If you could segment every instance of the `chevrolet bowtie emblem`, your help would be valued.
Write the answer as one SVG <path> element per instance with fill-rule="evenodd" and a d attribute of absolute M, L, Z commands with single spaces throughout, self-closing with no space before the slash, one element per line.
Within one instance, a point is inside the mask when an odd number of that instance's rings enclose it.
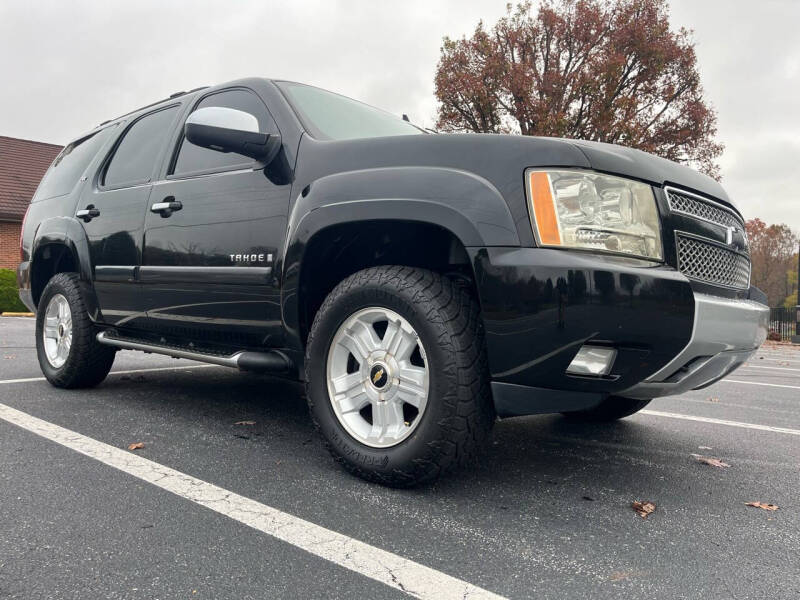
<path fill-rule="evenodd" d="M 374 373 L 372 378 L 373 384 L 377 384 L 379 380 L 383 377 L 384 372 L 383 368 L 379 369 Z"/>

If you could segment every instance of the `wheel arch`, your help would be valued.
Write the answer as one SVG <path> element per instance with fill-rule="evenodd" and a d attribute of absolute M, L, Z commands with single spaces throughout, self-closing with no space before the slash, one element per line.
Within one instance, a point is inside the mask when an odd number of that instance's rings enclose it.
<path fill-rule="evenodd" d="M 48 281 L 57 273 L 66 272 L 76 272 L 87 287 L 87 298 L 90 304 L 90 315 L 97 305 L 92 284 L 92 271 L 90 262 L 88 241 L 84 229 L 74 218 L 64 217 L 55 217 L 42 222 L 38 228 L 30 252 L 29 282 L 33 303 L 38 306 L 41 294 Z"/>
<path fill-rule="evenodd" d="M 289 222 L 289 234 L 282 266 L 282 311 L 290 348 L 302 349 L 315 313 L 325 296 L 343 278 L 363 268 L 384 264 L 398 264 L 444 271 L 450 268 L 474 282 L 474 272 L 465 248 L 480 246 L 518 246 L 520 242 L 508 207 L 501 195 L 488 181 L 469 173 L 452 169 L 400 167 L 342 173 L 325 177 L 305 187 L 294 205 Z"/>

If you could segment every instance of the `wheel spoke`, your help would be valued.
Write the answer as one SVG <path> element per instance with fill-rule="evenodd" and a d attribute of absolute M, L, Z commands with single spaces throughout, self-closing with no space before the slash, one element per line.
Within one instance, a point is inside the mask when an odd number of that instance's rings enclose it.
<path fill-rule="evenodd" d="M 399 381 L 398 390 L 399 397 L 405 402 L 419 408 L 427 396 L 426 381 L 427 369 L 413 366 L 406 362 L 402 364 L 398 376 Z"/>
<path fill-rule="evenodd" d="M 359 372 L 355 373 L 343 375 L 331 380 L 331 382 L 335 396 L 333 400 L 338 403 L 340 411 L 343 415 L 359 411 L 370 401 L 364 389 L 364 381 Z"/>
<path fill-rule="evenodd" d="M 44 324 L 44 334 L 46 338 L 55 339 L 57 338 L 58 324 L 58 317 L 45 317 Z"/>
<path fill-rule="evenodd" d="M 400 429 L 404 424 L 403 412 L 400 403 L 380 401 L 372 404 L 372 427 L 368 436 L 369 439 L 375 442 L 381 442 L 384 437 L 388 435 L 396 436 Z"/>
<path fill-rule="evenodd" d="M 400 322 L 390 321 L 383 338 L 382 343 L 383 348 L 398 361 L 406 360 L 410 357 L 417 345 L 417 338 L 409 332 L 403 329 Z"/>
<path fill-rule="evenodd" d="M 347 374 L 332 379 L 332 383 L 335 395 L 341 394 L 350 395 L 352 391 L 363 385 L 364 381 L 360 373 L 356 371 L 355 373 Z"/>
<path fill-rule="evenodd" d="M 366 360 L 370 353 L 378 347 L 379 341 L 376 334 L 371 326 L 357 320 L 344 334 L 340 341 L 349 351 L 352 354 L 360 361 Z"/>
<path fill-rule="evenodd" d="M 70 332 L 62 338 L 62 343 L 65 349 L 65 355 L 68 355 L 71 347 L 72 337 Z"/>

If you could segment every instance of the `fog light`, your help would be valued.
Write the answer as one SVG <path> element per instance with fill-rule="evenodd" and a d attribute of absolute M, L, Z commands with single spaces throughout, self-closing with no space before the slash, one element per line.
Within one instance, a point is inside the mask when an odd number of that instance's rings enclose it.
<path fill-rule="evenodd" d="M 617 353 L 616 349 L 605 347 L 584 345 L 579 350 L 567 369 L 568 374 L 597 376 L 608 375 L 610 372 Z"/>

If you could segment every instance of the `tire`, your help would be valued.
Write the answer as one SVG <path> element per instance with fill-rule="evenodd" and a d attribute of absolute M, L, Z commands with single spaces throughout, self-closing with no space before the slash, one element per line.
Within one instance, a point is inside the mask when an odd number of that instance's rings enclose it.
<path fill-rule="evenodd" d="M 52 385 L 59 388 L 86 388 L 95 386 L 104 380 L 111 368 L 115 357 L 115 349 L 98 343 L 96 339 L 96 329 L 89 317 L 86 307 L 85 292 L 78 275 L 74 273 L 59 273 L 49 280 L 39 301 L 36 322 L 36 341 L 37 355 L 43 374 Z M 66 345 L 67 331 L 71 332 L 70 343 Z M 69 311 L 69 316 L 58 312 L 59 308 Z M 46 329 L 49 314 L 50 321 Z M 45 341 L 45 332 L 48 337 Z"/>
<path fill-rule="evenodd" d="M 614 396 L 609 396 L 594 408 L 578 411 L 562 413 L 569 420 L 579 422 L 608 422 L 624 418 L 632 415 L 646 407 L 651 401 L 650 399 L 644 400 L 638 400 L 625 398 Z"/>
<path fill-rule="evenodd" d="M 312 418 L 333 457 L 349 472 L 366 480 L 394 487 L 409 487 L 431 481 L 474 457 L 488 438 L 495 419 L 491 396 L 483 327 L 478 305 L 469 292 L 448 278 L 426 270 L 399 266 L 381 266 L 360 271 L 343 280 L 329 295 L 316 315 L 308 339 L 305 364 L 307 397 Z M 392 396 L 395 390 L 403 389 L 407 367 L 426 371 L 427 396 L 416 415 L 405 416 L 417 408 L 402 404 L 401 425 L 381 428 L 373 416 L 381 405 L 379 400 L 368 403 L 357 415 L 355 409 L 344 414 L 344 404 L 331 401 L 331 390 L 339 398 L 332 375 L 345 343 L 334 343 L 348 322 L 363 328 L 363 321 L 382 314 L 388 315 L 386 328 L 378 342 L 391 350 L 381 359 L 380 348 L 374 351 L 381 360 L 387 361 L 386 384 L 377 383 L 374 376 L 382 365 L 363 358 L 350 366 L 356 355 L 349 352 L 347 364 L 359 381 L 353 388 L 358 396 L 385 392 L 384 406 L 394 406 L 401 393 Z M 418 343 L 416 359 L 400 360 L 413 343 Z M 359 418 L 363 419 L 372 430 L 359 436 L 356 432 L 358 427 L 366 431 Z M 409 392 L 402 397 L 423 398 Z M 372 436 L 377 427 L 381 437 Z M 376 320 L 372 332 L 381 324 Z M 371 366 L 372 371 L 359 370 Z"/>

